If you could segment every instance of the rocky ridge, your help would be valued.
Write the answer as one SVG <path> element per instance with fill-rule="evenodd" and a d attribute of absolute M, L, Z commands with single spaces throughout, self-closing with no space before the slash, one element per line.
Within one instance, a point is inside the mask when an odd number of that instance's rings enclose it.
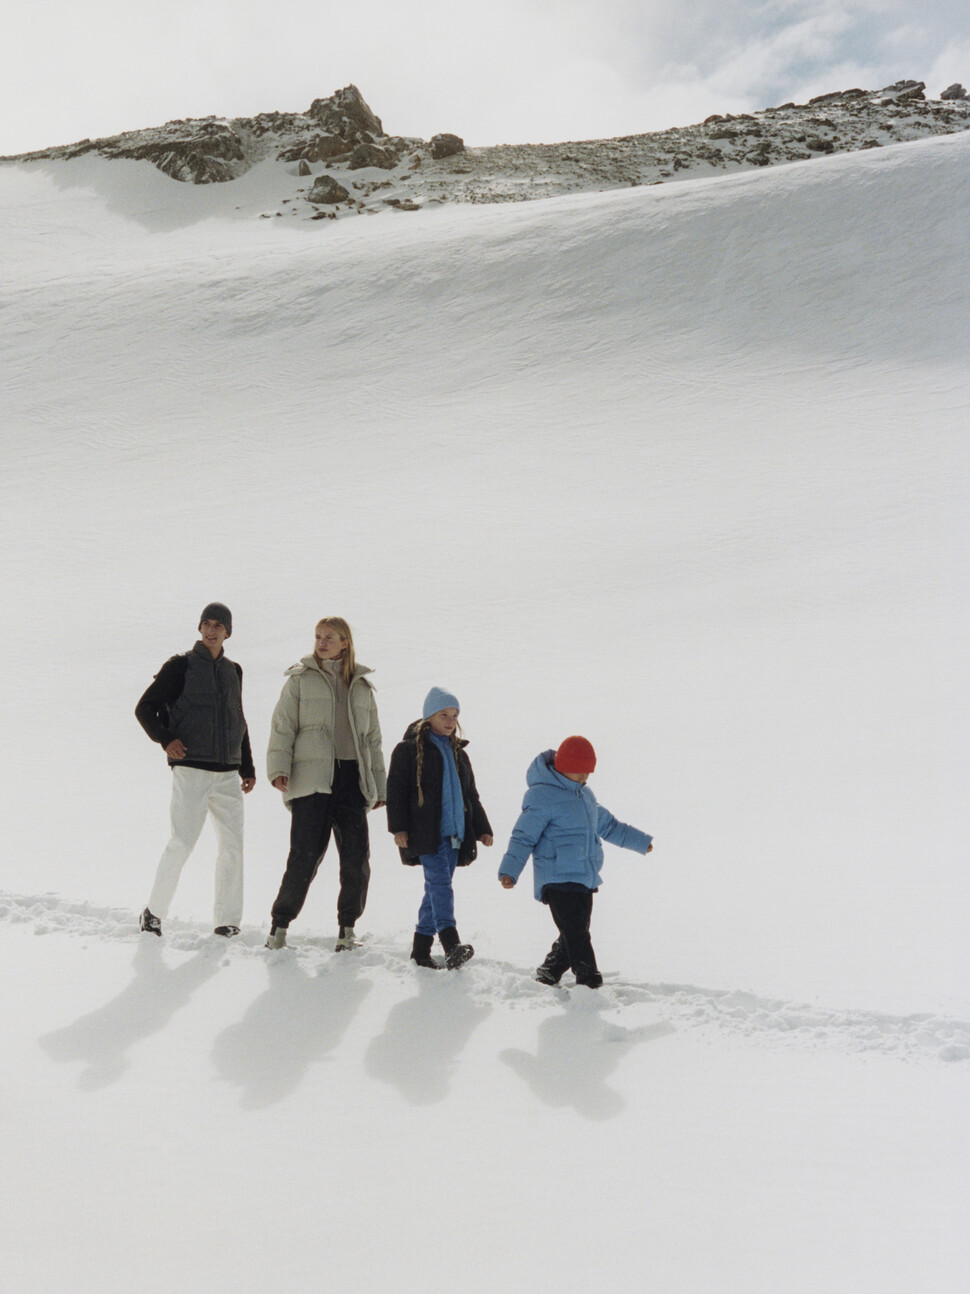
<path fill-rule="evenodd" d="M 970 130 L 970 99 L 961 85 L 951 85 L 936 100 L 926 99 L 924 82 L 901 81 L 877 91 L 854 89 L 818 96 L 806 104 L 788 103 L 751 114 L 715 115 L 698 124 L 644 134 L 558 144 L 519 144 L 467 149 L 459 136 L 445 132 L 429 139 L 390 135 L 353 84 L 313 102 L 305 113 L 266 112 L 252 118 L 208 118 L 173 121 L 162 126 L 1 159 L 21 163 L 68 160 L 89 154 L 148 161 L 176 181 L 196 184 L 229 183 L 267 160 L 280 165 L 279 208 L 253 213 L 265 217 L 333 218 L 389 210 L 405 212 L 447 202 L 491 203 L 526 201 L 560 194 L 658 183 L 723 174 Z"/>

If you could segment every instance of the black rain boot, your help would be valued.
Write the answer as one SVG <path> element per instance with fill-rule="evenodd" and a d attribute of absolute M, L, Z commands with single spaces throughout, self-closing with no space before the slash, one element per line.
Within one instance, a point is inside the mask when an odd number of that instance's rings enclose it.
<path fill-rule="evenodd" d="M 415 932 L 410 957 L 418 966 L 435 970 L 443 968 L 432 958 L 431 953 L 434 937 Z"/>
<path fill-rule="evenodd" d="M 457 969 L 471 959 L 474 954 L 474 948 L 470 945 L 461 943 L 456 927 L 452 927 L 440 930 L 438 936 L 446 955 L 446 968 L 451 969 Z"/>
<path fill-rule="evenodd" d="M 549 985 L 557 985 L 569 966 L 569 957 L 563 940 L 561 936 L 556 939 L 544 961 L 536 970 L 535 979 L 540 982 Z"/>

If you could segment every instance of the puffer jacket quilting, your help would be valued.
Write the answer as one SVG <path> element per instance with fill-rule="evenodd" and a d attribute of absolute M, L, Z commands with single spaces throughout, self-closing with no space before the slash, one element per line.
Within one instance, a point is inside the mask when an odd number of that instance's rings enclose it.
<path fill-rule="evenodd" d="M 601 868 L 604 858 L 601 840 L 646 855 L 653 838 L 634 827 L 619 821 L 598 803 L 589 786 L 573 782 L 556 771 L 554 764 L 555 751 L 549 750 L 536 757 L 527 772 L 527 790 L 520 815 L 512 831 L 508 847 L 499 868 L 499 875 L 508 875 L 517 881 L 531 853 L 533 859 L 535 897 L 541 901 L 543 887 L 549 884 L 576 883 L 595 891 L 601 884 Z"/>
<path fill-rule="evenodd" d="M 270 739 L 267 754 L 267 771 L 270 782 L 280 775 L 288 777 L 288 788 L 283 794 L 284 803 L 315 793 L 329 794 L 333 784 L 335 753 L 333 736 L 337 688 L 311 654 L 286 671 L 287 678 L 272 717 Z M 358 763 L 360 789 L 369 808 L 386 799 L 386 780 L 380 728 L 373 688 L 366 676 L 372 672 L 368 667 L 357 665 L 348 690 L 348 710 Z"/>

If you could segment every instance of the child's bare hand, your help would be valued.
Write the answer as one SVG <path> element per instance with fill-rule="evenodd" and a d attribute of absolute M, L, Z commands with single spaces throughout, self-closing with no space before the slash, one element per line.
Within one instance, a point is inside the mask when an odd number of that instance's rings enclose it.
<path fill-rule="evenodd" d="M 494 839 L 492 835 L 483 835 L 477 838 L 485 847 L 490 847 L 494 844 Z"/>
<path fill-rule="evenodd" d="M 509 890 L 515 886 L 516 882 L 511 876 L 503 874 L 499 878 L 502 887 Z"/>
<path fill-rule="evenodd" d="M 408 844 L 408 832 L 399 832 L 394 835 L 393 839 L 395 845 L 399 848 L 407 848 Z"/>

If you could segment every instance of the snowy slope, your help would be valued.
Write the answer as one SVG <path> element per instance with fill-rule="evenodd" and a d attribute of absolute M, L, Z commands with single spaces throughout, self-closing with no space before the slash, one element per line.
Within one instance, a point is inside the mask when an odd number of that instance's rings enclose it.
<path fill-rule="evenodd" d="M 256 1289 L 273 1282 L 417 1290 L 455 1278 L 472 1290 L 598 1290 L 633 1278 L 647 1290 L 963 1290 L 970 1265 L 956 1216 L 967 1187 L 967 921 L 966 475 L 969 140 L 953 137 L 671 188 L 564 197 L 510 208 L 453 208 L 312 229 L 238 219 L 227 186 L 180 187 L 145 164 L 94 158 L 0 171 L 3 468 L 0 570 L 5 616 L 0 784 L 5 870 L 0 952 L 8 982 L 25 985 L 6 1021 L 9 1175 L 19 1288 L 146 1289 Z M 285 853 L 286 815 L 263 781 L 248 802 L 247 928 L 238 947 L 210 946 L 210 841 L 186 868 L 171 933 L 148 949 L 132 927 L 165 837 L 167 774 L 130 712 L 163 658 L 190 645 L 198 609 L 213 596 L 230 603 L 257 752 L 286 666 L 303 652 L 320 613 L 346 614 L 375 677 L 389 746 L 435 681 L 457 691 L 482 794 L 501 842 L 513 822 L 532 755 L 577 730 L 598 747 L 597 793 L 614 812 L 657 836 L 649 860 L 611 851 L 593 925 L 608 990 L 542 994 L 528 976 L 552 937 L 548 916 L 526 893 L 497 887 L 498 848 L 459 878 L 459 924 L 479 955 L 459 976 L 415 976 L 404 961 L 417 891 L 376 820 L 368 942 L 359 958 L 333 957 L 333 869 L 316 881 L 293 952 L 267 958 L 258 947 Z M 273 192 L 275 163 L 262 163 L 233 184 Z"/>

